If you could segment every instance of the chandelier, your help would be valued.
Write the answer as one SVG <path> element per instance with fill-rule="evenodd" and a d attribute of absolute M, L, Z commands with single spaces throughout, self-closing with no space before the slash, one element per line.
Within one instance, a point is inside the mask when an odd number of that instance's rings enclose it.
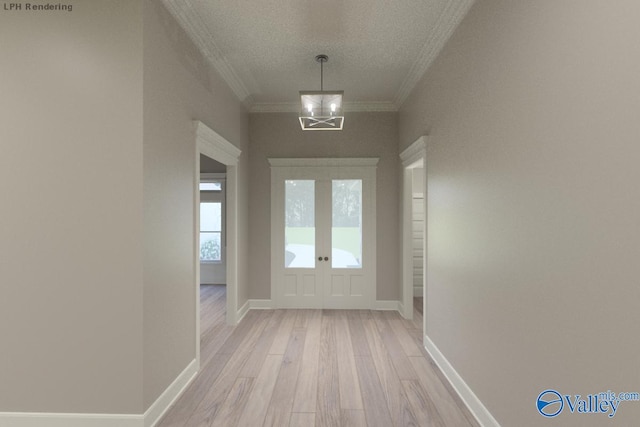
<path fill-rule="evenodd" d="M 299 119 L 302 130 L 342 130 L 344 121 L 342 101 L 343 91 L 324 91 L 323 82 L 323 64 L 328 61 L 328 56 L 322 54 L 315 57 L 316 61 L 320 63 L 321 73 L 320 91 L 300 91 L 301 107 Z"/>

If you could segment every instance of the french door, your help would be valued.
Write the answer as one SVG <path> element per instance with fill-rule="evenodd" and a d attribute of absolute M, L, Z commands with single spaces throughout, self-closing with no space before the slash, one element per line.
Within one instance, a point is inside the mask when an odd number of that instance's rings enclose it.
<path fill-rule="evenodd" d="M 270 159 L 272 171 L 272 297 L 277 308 L 372 308 L 375 298 L 375 166 L 378 159 Z"/>

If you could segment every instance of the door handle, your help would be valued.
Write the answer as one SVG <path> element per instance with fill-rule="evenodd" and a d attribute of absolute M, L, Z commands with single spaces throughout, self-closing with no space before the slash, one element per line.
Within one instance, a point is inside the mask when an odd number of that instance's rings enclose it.
<path fill-rule="evenodd" d="M 324 257 L 324 261 L 328 261 L 330 259 L 328 257 Z"/>
<path fill-rule="evenodd" d="M 324 259 L 321 257 L 322 256 L 318 257 L 318 261 L 322 261 Z"/>

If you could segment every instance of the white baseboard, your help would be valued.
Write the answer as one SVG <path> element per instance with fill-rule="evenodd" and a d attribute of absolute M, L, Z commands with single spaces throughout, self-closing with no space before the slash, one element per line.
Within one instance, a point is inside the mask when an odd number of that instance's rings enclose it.
<path fill-rule="evenodd" d="M 250 302 L 248 299 L 237 312 L 236 319 L 237 323 L 241 322 L 244 317 L 248 312 L 250 309 Z"/>
<path fill-rule="evenodd" d="M 239 323 L 246 315 L 250 310 L 263 309 L 273 309 L 273 301 L 269 299 L 248 299 L 243 306 L 237 311 L 237 322 Z"/>
<path fill-rule="evenodd" d="M 144 415 L 117 414 L 88 414 L 66 413 L 0 413 L 0 426 L 5 427 L 144 427 Z"/>
<path fill-rule="evenodd" d="M 501 427 L 495 419 L 449 362 L 427 335 L 425 335 L 424 340 L 425 348 L 456 392 L 478 422 L 483 427 Z"/>
<path fill-rule="evenodd" d="M 144 414 L 90 414 L 68 413 L 0 413 L 0 426 L 5 427 L 153 427 L 182 393 L 195 377 L 197 373 L 197 363 L 195 358 L 152 405 Z"/>
<path fill-rule="evenodd" d="M 148 409 L 144 415 L 144 427 L 154 427 L 170 407 L 178 398 L 195 378 L 198 372 L 198 367 L 197 360 L 194 359 Z"/>
<path fill-rule="evenodd" d="M 269 299 L 251 299 L 249 300 L 248 300 L 250 307 L 250 309 L 273 309 L 273 301 Z"/>
<path fill-rule="evenodd" d="M 417 286 L 413 288 L 413 293 L 414 297 L 423 297 L 423 287 L 421 286 Z"/>
<path fill-rule="evenodd" d="M 400 302 L 396 300 L 377 300 L 374 306 L 374 310 L 389 311 L 399 311 L 401 314 L 400 307 Z"/>
<path fill-rule="evenodd" d="M 273 301 L 269 299 L 249 299 L 238 311 L 238 322 L 247 314 L 249 310 L 262 309 L 274 309 Z M 402 309 L 403 305 L 397 300 L 377 300 L 374 305 L 374 310 L 391 311 L 399 311 L 402 315 Z"/>

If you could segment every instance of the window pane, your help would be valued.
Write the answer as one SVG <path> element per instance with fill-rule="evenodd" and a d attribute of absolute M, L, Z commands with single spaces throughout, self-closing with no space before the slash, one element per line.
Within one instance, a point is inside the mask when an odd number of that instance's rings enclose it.
<path fill-rule="evenodd" d="M 210 233 L 200 232 L 200 261 L 221 261 L 221 232 L 214 232 Z"/>
<path fill-rule="evenodd" d="M 221 202 L 204 202 L 200 204 L 200 231 L 221 231 L 221 225 L 222 221 L 221 214 Z"/>
<path fill-rule="evenodd" d="M 218 191 L 218 192 L 222 190 L 222 184 L 219 182 L 201 182 L 199 186 L 200 191 Z"/>
<path fill-rule="evenodd" d="M 362 180 L 332 180 L 332 268 L 362 268 Z"/>
<path fill-rule="evenodd" d="M 286 180 L 285 185 L 285 268 L 315 268 L 315 180 Z"/>

